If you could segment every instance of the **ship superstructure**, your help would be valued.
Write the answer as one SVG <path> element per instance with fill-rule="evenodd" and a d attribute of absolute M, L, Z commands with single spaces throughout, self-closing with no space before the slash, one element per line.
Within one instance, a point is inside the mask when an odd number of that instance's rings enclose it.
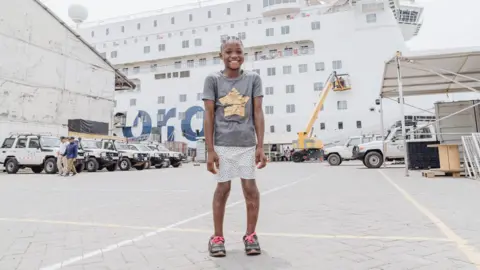
<path fill-rule="evenodd" d="M 263 80 L 265 117 L 266 121 L 266 143 L 291 143 L 305 126 L 328 76 L 334 71 L 345 75 L 349 88 L 344 91 L 335 91 L 330 94 L 313 129 L 315 135 L 327 142 L 340 136 L 349 136 L 379 131 L 379 113 L 374 101 L 378 96 L 384 64 L 396 51 L 406 49 L 405 41 L 419 33 L 423 8 L 410 1 L 406 5 L 393 0 L 340 0 L 336 1 L 300 0 L 243 0 L 222 3 L 212 2 L 201 2 L 193 6 L 186 6 L 84 24 L 78 31 L 106 58 L 137 84 L 136 90 L 117 91 L 115 117 L 116 133 L 133 139 L 143 140 L 153 136 L 163 141 L 172 140 L 189 142 L 194 147 L 196 138 L 203 136 L 203 109 L 202 94 L 204 79 L 208 74 L 223 68 L 218 54 L 222 40 L 234 36 L 241 39 L 245 47 L 245 60 L 244 69 L 258 72 Z"/>

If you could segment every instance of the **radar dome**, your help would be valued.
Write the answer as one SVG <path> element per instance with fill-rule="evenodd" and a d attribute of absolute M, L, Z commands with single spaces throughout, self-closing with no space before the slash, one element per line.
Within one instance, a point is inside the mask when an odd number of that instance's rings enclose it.
<path fill-rule="evenodd" d="M 78 24 L 84 22 L 88 17 L 88 12 L 87 8 L 81 5 L 75 4 L 71 4 L 68 10 L 68 14 L 72 21 Z"/>

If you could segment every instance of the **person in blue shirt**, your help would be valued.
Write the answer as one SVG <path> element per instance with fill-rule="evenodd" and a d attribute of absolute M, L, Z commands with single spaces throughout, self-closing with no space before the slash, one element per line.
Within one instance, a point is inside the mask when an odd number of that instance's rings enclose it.
<path fill-rule="evenodd" d="M 78 144 L 74 142 L 74 137 L 70 137 L 69 140 L 69 144 L 67 145 L 66 152 L 67 162 L 68 166 L 66 176 L 70 175 L 68 174 L 69 172 L 71 177 L 77 174 L 75 166 L 75 162 L 78 155 Z"/>

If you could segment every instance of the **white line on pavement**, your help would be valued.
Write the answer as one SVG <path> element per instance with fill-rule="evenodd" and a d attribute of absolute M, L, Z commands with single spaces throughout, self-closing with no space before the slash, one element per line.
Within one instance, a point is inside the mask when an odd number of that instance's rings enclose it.
<path fill-rule="evenodd" d="M 456 243 L 459 250 L 464 253 L 469 260 L 476 268 L 480 270 L 480 254 L 474 247 L 469 245 L 467 241 L 459 236 L 441 220 L 430 211 L 429 209 L 418 202 L 406 191 L 399 186 L 382 170 L 378 170 L 381 175 L 393 186 L 404 196 L 406 200 L 413 204 L 417 209 L 431 220 L 438 228 L 441 231 L 453 242 Z"/>
<path fill-rule="evenodd" d="M 41 268 L 40 270 L 56 270 L 83 260 L 103 254 L 107 252 L 115 250 L 123 246 L 144 240 L 144 239 L 152 237 L 158 234 L 179 226 L 201 218 L 212 214 L 212 210 L 204 213 L 188 218 L 151 232 L 143 234 L 135 238 L 123 241 L 100 249 L 92 251 L 76 257 L 71 258 L 55 264 Z M 309 179 L 315 175 L 311 175 L 301 179 L 266 191 L 261 193 L 262 196 L 281 190 L 299 183 Z M 228 208 L 244 203 L 244 200 L 240 200 L 234 202 L 227 205 L 226 208 Z"/>

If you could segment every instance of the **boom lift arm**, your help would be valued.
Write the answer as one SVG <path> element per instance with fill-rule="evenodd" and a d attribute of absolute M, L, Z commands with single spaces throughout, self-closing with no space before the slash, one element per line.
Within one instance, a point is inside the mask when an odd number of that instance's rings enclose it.
<path fill-rule="evenodd" d="M 297 150 L 293 155 L 293 160 L 296 162 L 301 162 L 307 159 L 314 158 L 318 158 L 320 155 L 321 149 L 323 149 L 323 142 L 315 138 L 312 138 L 313 128 L 314 125 L 329 93 L 332 90 L 336 91 L 340 91 L 349 90 L 351 87 L 346 85 L 346 81 L 342 78 L 349 75 L 345 74 L 337 74 L 334 70 L 328 77 L 318 101 L 313 111 L 305 129 L 305 130 L 297 133 L 298 139 L 293 142 L 293 148 Z"/>

